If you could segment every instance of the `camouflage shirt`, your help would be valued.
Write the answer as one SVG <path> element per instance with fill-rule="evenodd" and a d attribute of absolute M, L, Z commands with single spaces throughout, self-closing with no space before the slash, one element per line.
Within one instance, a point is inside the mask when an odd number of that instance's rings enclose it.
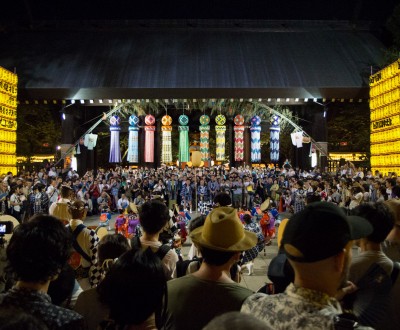
<path fill-rule="evenodd" d="M 278 330 L 283 329 L 334 329 L 334 317 L 342 312 L 341 306 L 337 300 L 324 293 L 309 289 L 296 287 L 291 283 L 283 294 L 269 295 L 258 293 L 254 294 L 247 298 L 242 306 L 241 311 L 252 315 L 268 324 L 273 328 Z"/>

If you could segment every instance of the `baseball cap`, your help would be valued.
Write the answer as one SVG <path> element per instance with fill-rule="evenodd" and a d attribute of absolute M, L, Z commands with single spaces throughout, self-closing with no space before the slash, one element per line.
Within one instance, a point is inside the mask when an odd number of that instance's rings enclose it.
<path fill-rule="evenodd" d="M 358 216 L 347 216 L 342 209 L 332 203 L 324 202 L 316 202 L 307 205 L 304 210 L 294 214 L 289 220 L 283 233 L 282 244 L 288 259 L 299 262 L 314 262 L 329 258 L 341 252 L 349 241 L 359 239 L 367 236 L 372 233 L 373 228 L 367 220 Z M 292 252 L 297 249 L 296 253 Z"/>

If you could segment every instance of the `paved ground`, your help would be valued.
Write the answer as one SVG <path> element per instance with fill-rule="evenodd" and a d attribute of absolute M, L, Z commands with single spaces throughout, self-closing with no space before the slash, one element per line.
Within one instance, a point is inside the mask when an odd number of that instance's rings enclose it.
<path fill-rule="evenodd" d="M 277 246 L 276 239 L 274 239 L 271 246 L 266 247 L 266 256 L 262 251 L 259 255 L 255 260 L 254 265 L 254 273 L 251 275 L 247 275 L 247 269 L 243 269 L 242 279 L 240 284 L 254 291 L 256 291 L 265 284 L 268 279 L 266 275 L 268 266 L 271 259 L 276 255 L 278 250 Z M 86 226 L 97 226 L 99 221 L 98 220 L 98 216 L 90 216 L 85 221 Z M 182 251 L 184 259 L 187 259 L 187 256 L 191 243 L 189 238 L 183 247 Z M 111 232 L 113 231 L 116 215 L 113 215 L 110 222 Z M 192 213 L 192 218 L 196 217 L 196 213 Z"/>

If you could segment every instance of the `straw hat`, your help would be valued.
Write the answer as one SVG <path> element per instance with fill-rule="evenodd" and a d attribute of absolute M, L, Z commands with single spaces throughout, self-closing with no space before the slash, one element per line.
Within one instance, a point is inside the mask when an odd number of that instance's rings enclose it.
<path fill-rule="evenodd" d="M 210 212 L 205 221 L 204 225 L 193 230 L 190 235 L 191 238 L 194 243 L 207 248 L 214 250 L 230 252 L 235 252 L 247 250 L 253 247 L 257 244 L 257 237 L 255 233 L 244 230 L 243 226 L 239 218 L 235 209 L 231 207 L 219 207 Z"/>
<path fill-rule="evenodd" d="M 268 209 L 270 202 L 270 198 L 268 198 L 260 205 L 260 209 L 262 212 Z"/>
<path fill-rule="evenodd" d="M 97 227 L 95 231 L 100 240 L 105 236 L 108 235 L 108 231 L 106 227 Z"/>
<path fill-rule="evenodd" d="M 138 209 L 135 203 L 131 202 L 130 201 L 129 206 L 130 208 L 133 213 L 138 214 L 138 212 L 139 214 Z"/>

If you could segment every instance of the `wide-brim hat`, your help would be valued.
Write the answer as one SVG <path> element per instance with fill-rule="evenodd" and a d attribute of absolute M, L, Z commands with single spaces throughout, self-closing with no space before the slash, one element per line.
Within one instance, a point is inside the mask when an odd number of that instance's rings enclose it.
<path fill-rule="evenodd" d="M 136 204 L 132 202 L 130 202 L 129 205 L 130 208 L 133 213 L 138 214 L 138 212 L 139 214 L 138 209 Z"/>
<path fill-rule="evenodd" d="M 260 206 L 260 210 L 263 211 L 267 210 L 270 204 L 270 198 L 267 198 Z"/>
<path fill-rule="evenodd" d="M 243 226 L 239 218 L 235 209 L 231 207 L 220 207 L 211 211 L 206 218 L 204 225 L 193 230 L 190 234 L 192 241 L 196 244 L 213 250 L 229 252 L 236 252 L 248 250 L 257 244 L 257 235 L 252 232 L 244 230 Z"/>

